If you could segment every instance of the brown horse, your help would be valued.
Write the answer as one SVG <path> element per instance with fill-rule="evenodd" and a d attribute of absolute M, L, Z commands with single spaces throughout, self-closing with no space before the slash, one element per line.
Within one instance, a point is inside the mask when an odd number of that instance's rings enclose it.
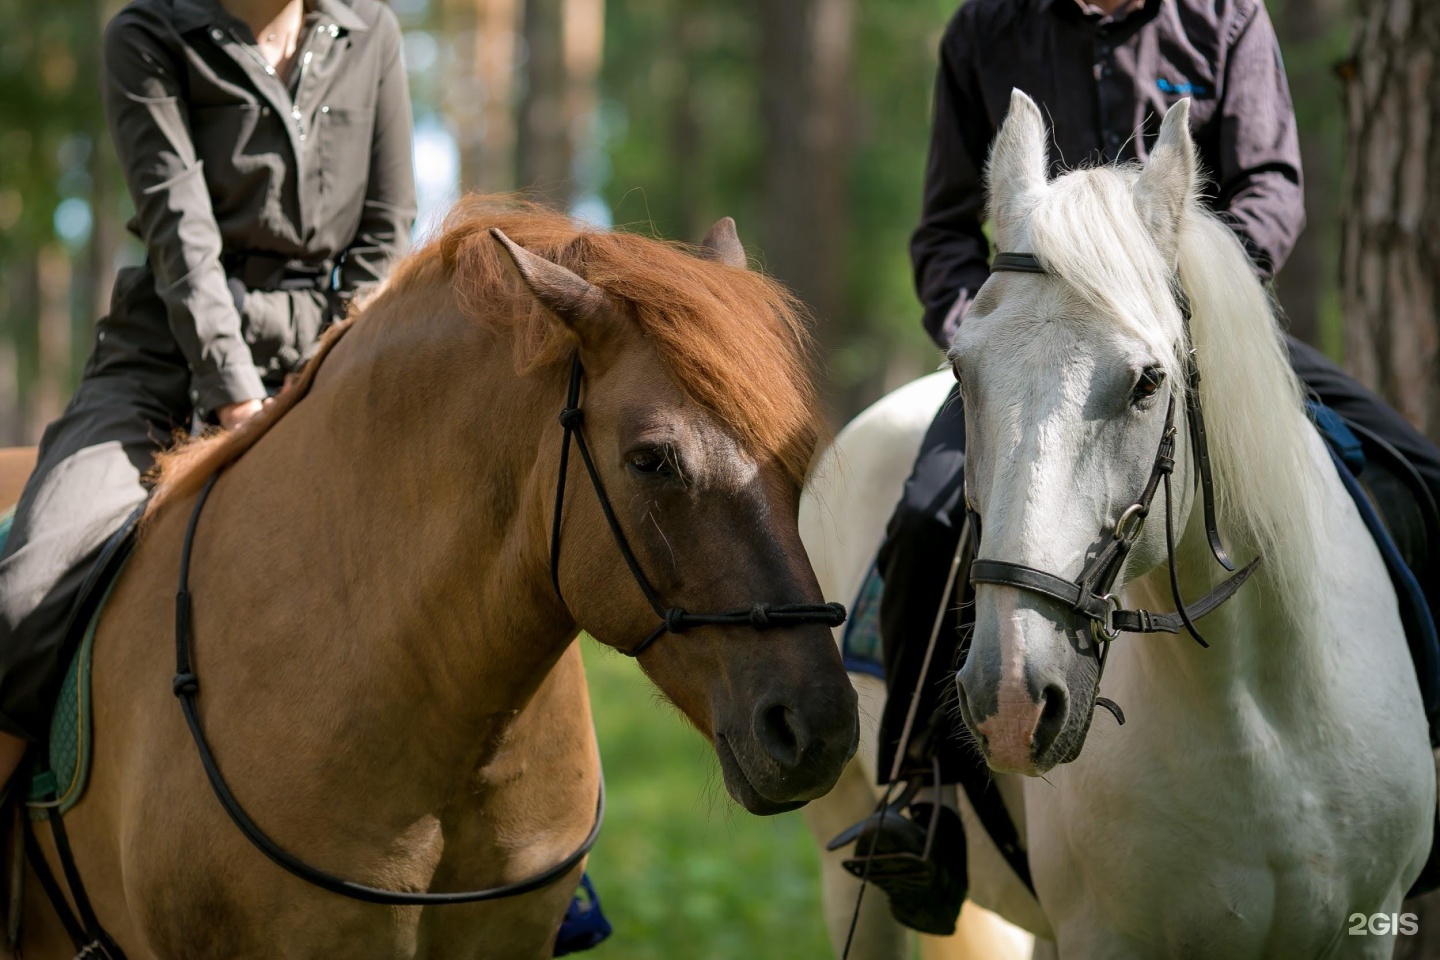
<path fill-rule="evenodd" d="M 94 649 L 94 768 L 86 796 L 64 820 L 97 916 L 131 958 L 546 958 L 581 868 L 542 890 L 507 901 L 465 906 L 382 907 L 344 899 L 282 872 L 242 838 L 213 796 L 171 690 L 178 552 L 198 487 L 223 466 L 198 527 L 190 576 L 200 715 L 225 777 L 248 813 L 281 845 L 325 871 L 370 886 L 409 891 L 459 891 L 518 881 L 562 860 L 591 829 L 600 775 L 576 633 L 630 650 L 655 628 L 655 616 L 621 558 L 582 465 L 570 457 L 556 592 L 550 581 L 549 527 L 559 473 L 562 408 L 573 350 L 583 359 L 585 430 L 602 481 L 641 567 L 668 604 L 703 611 L 821 599 L 795 525 L 802 477 L 816 441 L 817 419 L 796 307 L 779 286 L 750 271 L 728 220 L 696 251 L 626 233 L 585 232 L 563 216 L 481 199 L 462 204 L 439 239 L 407 261 L 311 365 L 302 382 L 238 432 L 188 445 L 165 458 L 142 537 L 104 611 Z M 657 686 L 715 747 L 729 793 L 754 814 L 790 809 L 829 790 L 856 745 L 856 702 L 827 627 L 817 624 L 760 632 L 749 626 L 700 627 L 659 639 L 638 661 Z M 24 955 L 31 960 L 74 954 L 32 877 L 26 890 Z"/>

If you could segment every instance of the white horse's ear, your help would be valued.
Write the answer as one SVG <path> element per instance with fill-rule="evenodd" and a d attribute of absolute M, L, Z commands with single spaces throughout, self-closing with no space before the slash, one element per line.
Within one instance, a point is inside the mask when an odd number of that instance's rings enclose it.
<path fill-rule="evenodd" d="M 1168 261 L 1173 261 L 1177 251 L 1179 225 L 1183 214 L 1194 193 L 1198 176 L 1195 150 L 1189 129 L 1190 99 L 1185 97 L 1169 109 L 1162 123 L 1159 135 L 1148 162 L 1136 181 L 1134 195 L 1138 211 Z"/>
<path fill-rule="evenodd" d="M 1047 133 L 1040 110 L 1033 100 L 1017 88 L 1013 89 L 1009 109 L 994 142 L 987 167 L 990 202 L 990 217 L 999 230 L 1022 211 L 1025 198 L 1041 191 L 1047 183 L 1048 167 Z"/>
<path fill-rule="evenodd" d="M 735 221 L 729 216 L 720 219 L 713 225 L 702 240 L 700 249 L 703 256 L 713 261 L 742 270 L 749 268 L 745 251 L 738 236 Z"/>
<path fill-rule="evenodd" d="M 489 232 L 505 252 L 509 261 L 524 284 L 542 305 L 574 333 L 584 345 L 593 346 L 601 339 L 607 320 L 616 311 L 616 304 L 607 293 L 565 267 L 538 256 L 515 243 L 500 229 L 492 227 Z"/>

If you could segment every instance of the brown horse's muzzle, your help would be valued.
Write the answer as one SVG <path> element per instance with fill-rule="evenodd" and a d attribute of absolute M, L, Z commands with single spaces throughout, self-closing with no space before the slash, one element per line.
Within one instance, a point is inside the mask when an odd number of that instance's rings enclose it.
<path fill-rule="evenodd" d="M 732 672 L 723 699 L 717 699 L 714 744 L 728 792 L 752 814 L 767 815 L 794 809 L 829 792 L 858 746 L 857 696 L 835 655 L 831 632 L 824 627 L 806 627 L 782 633 L 756 634 L 756 642 L 784 644 L 786 657 L 753 656 L 743 670 Z M 819 656 L 798 658 L 808 662 L 808 669 L 787 663 L 794 654 L 811 649 Z"/>

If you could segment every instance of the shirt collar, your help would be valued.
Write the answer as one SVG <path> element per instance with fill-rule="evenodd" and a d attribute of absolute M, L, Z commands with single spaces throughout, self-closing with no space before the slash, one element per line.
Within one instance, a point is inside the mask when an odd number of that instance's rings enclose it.
<path fill-rule="evenodd" d="M 173 0 L 172 22 L 176 30 L 181 33 L 208 26 L 219 21 L 229 23 L 234 20 L 220 5 L 218 0 Z M 342 29 L 353 32 L 362 32 L 369 29 L 369 25 L 344 0 L 314 0 L 313 9 L 322 18 Z"/>
<path fill-rule="evenodd" d="M 1157 13 L 1164 0 L 1143 0 L 1119 9 L 1109 22 L 1118 24 L 1127 22 L 1133 19 L 1148 21 Z M 1077 0 L 1036 0 L 1041 11 L 1053 11 L 1065 16 L 1080 18 L 1088 17 Z"/>

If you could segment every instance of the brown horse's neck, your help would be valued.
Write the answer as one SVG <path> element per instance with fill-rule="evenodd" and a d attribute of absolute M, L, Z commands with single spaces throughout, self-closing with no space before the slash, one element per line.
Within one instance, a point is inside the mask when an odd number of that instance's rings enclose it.
<path fill-rule="evenodd" d="M 314 708 L 312 722 L 333 727 L 341 748 L 363 753 L 386 741 L 402 745 L 391 758 L 407 781 L 438 790 L 465 789 L 461 781 L 487 762 L 577 631 L 548 584 L 547 502 L 553 497 L 554 453 L 544 439 L 559 438 L 553 420 L 564 400 L 563 373 L 520 378 L 514 373 L 509 342 L 460 315 L 447 296 L 434 294 L 435 303 L 409 301 L 410 316 L 370 315 L 357 323 L 325 360 L 310 393 L 231 469 L 231 504 L 217 498 L 211 510 L 247 519 L 235 528 L 258 556 L 290 543 L 285 569 L 303 571 L 305 589 L 296 591 L 270 563 L 257 562 L 248 574 L 267 586 L 264 603 L 300 603 L 323 611 L 276 611 L 276 632 L 257 634 L 254 645 L 305 643 L 332 685 Z M 285 638 L 287 623 L 322 623 L 330 637 Z"/>

